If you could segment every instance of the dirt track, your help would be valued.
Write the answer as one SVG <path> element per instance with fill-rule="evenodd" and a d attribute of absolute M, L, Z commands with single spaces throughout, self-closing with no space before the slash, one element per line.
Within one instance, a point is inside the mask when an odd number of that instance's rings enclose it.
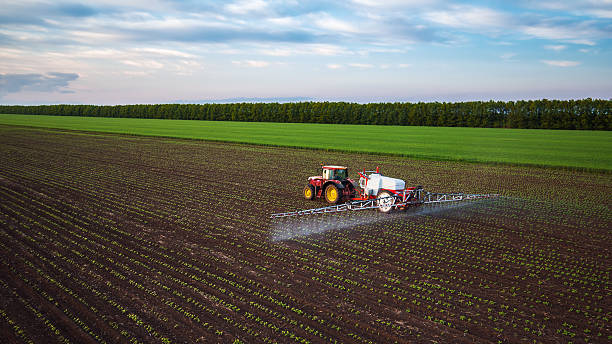
<path fill-rule="evenodd" d="M 343 342 L 347 343 L 440 342 L 605 342 L 611 340 L 610 244 L 612 175 L 547 169 L 409 160 L 410 159 L 192 141 L 53 131 L 0 126 L 0 334 L 10 342 L 179 342 Z M 375 221 L 362 221 L 364 214 L 343 214 L 333 221 L 314 219 L 310 231 L 320 233 L 273 242 L 275 232 L 292 233 L 305 222 L 270 222 L 268 213 L 324 205 L 299 199 L 306 177 L 315 173 L 319 162 L 343 164 L 356 168 L 380 166 L 383 173 L 438 192 L 500 193 L 509 197 L 432 211 L 411 211 Z"/>

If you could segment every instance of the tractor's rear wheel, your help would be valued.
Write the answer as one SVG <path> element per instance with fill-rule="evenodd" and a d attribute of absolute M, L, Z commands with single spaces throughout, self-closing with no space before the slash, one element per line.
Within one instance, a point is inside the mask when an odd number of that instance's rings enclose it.
<path fill-rule="evenodd" d="M 336 185 L 332 184 L 331 184 L 326 187 L 325 192 L 325 198 L 328 203 L 332 204 L 336 204 L 340 202 L 341 196 L 342 195 L 339 190 L 339 189 Z"/>
<path fill-rule="evenodd" d="M 395 202 L 395 197 L 388 191 L 380 191 L 377 196 L 378 200 L 377 202 L 378 210 L 383 213 L 389 213 L 393 209 L 393 205 Z M 382 198 L 384 199 L 379 199 Z"/>
<path fill-rule="evenodd" d="M 304 195 L 304 198 L 307 200 L 311 200 L 315 198 L 315 188 L 311 184 L 307 184 L 303 191 Z"/>

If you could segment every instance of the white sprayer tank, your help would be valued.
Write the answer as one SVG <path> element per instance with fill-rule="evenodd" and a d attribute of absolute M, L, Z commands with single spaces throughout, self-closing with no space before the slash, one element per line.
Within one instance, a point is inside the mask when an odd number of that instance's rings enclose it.
<path fill-rule="evenodd" d="M 387 189 L 399 191 L 403 190 L 405 187 L 405 181 L 400 179 L 383 176 L 377 173 L 373 173 L 368 176 L 367 185 L 364 178 L 360 178 L 360 187 L 365 190 L 366 195 L 371 195 L 376 196 L 380 189 Z"/>

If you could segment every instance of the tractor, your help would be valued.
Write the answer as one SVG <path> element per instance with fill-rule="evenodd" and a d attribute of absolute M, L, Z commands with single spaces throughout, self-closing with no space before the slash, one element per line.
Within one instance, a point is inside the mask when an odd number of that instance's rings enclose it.
<path fill-rule="evenodd" d="M 423 190 L 422 186 L 410 187 L 406 188 L 404 180 L 381 175 L 378 167 L 371 171 L 364 170 L 358 173 L 360 177 L 358 186 L 348 176 L 347 166 L 321 165 L 323 175 L 308 177 L 308 183 L 304 189 L 304 196 L 308 201 L 317 198 L 323 198 L 332 205 L 324 207 L 271 214 L 270 218 L 280 218 L 296 216 L 333 213 L 371 209 L 376 209 L 384 214 L 396 209 L 403 210 L 409 207 L 425 204 L 439 204 L 448 202 L 469 201 L 481 199 L 498 197 L 500 195 L 494 194 L 436 193 Z"/>
<path fill-rule="evenodd" d="M 348 168 L 343 166 L 328 165 L 324 166 L 322 164 L 322 174 L 319 176 L 312 176 L 308 178 L 308 183 L 305 187 L 303 192 L 305 199 L 310 200 L 323 197 L 329 204 L 336 204 L 348 201 L 355 197 L 356 191 L 354 181 L 348 178 Z"/>

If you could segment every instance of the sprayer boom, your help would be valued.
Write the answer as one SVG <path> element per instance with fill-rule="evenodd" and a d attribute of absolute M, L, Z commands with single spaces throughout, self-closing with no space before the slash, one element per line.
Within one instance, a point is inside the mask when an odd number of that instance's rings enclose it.
<path fill-rule="evenodd" d="M 434 193 L 426 192 L 421 189 L 415 189 L 408 192 L 399 193 L 373 199 L 353 200 L 346 203 L 324 207 L 288 212 L 271 214 L 270 218 L 277 218 L 309 215 L 331 213 L 335 213 L 347 211 L 354 211 L 370 209 L 378 209 L 384 212 L 388 212 L 392 209 L 404 209 L 410 206 L 424 204 L 431 204 L 472 200 L 487 198 L 497 197 L 497 194 L 475 194 L 453 193 Z"/>

